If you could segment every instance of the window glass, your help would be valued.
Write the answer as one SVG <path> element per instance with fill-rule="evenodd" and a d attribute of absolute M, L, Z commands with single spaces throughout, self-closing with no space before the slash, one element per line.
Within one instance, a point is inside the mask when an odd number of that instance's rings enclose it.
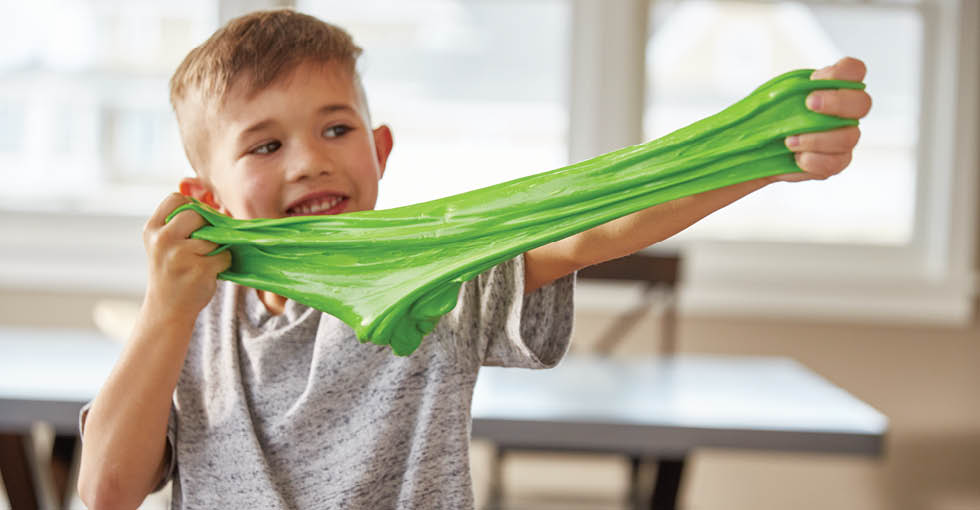
<path fill-rule="evenodd" d="M 648 89 L 644 126 L 647 137 L 653 139 L 720 110 L 744 96 L 770 78 L 791 69 L 824 67 L 846 55 L 862 58 L 870 69 L 865 83 L 875 102 L 870 115 L 861 121 L 862 137 L 848 171 L 827 181 L 776 185 L 743 199 L 683 233 L 682 238 L 695 238 L 902 245 L 911 240 L 914 218 L 922 40 L 921 11 L 910 5 L 848 5 L 820 2 L 747 2 L 700 0 L 656 0 L 651 11 L 651 35 L 647 49 Z"/>
<path fill-rule="evenodd" d="M 556 0 L 514 1 L 471 1 L 439 0 L 358 2 L 317 0 L 296 2 L 299 9 L 346 28 L 365 51 L 359 64 L 375 124 L 386 123 L 392 128 L 395 144 L 380 190 L 379 209 L 409 204 L 461 192 L 562 166 L 567 163 L 567 127 L 566 86 L 570 13 L 568 2 Z"/>
<path fill-rule="evenodd" d="M 177 178 L 189 172 L 168 100 L 168 78 L 185 54 L 218 27 L 218 0 L 169 0 L 165 2 L 114 0 L 34 0 L 27 2 L 5 2 L 0 23 L 0 129 L 0 177 L 6 185 L 0 188 L 0 209 L 103 212 L 144 214 L 158 203 L 163 193 L 174 190 Z"/>

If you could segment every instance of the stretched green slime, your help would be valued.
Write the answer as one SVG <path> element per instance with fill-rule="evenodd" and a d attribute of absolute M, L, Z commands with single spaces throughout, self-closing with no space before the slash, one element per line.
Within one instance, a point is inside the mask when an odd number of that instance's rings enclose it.
<path fill-rule="evenodd" d="M 857 121 L 815 113 L 805 108 L 805 97 L 811 90 L 835 88 L 863 89 L 863 83 L 809 79 L 812 70 L 797 70 L 778 76 L 723 111 L 648 143 L 632 146 L 565 167 L 449 197 L 395 209 L 363 211 L 333 216 L 311 216 L 237 221 L 195 201 L 180 207 L 170 217 L 185 209 L 197 210 L 210 224 L 194 232 L 191 237 L 211 241 L 232 252 L 232 264 L 219 278 L 275 293 L 333 315 L 351 326 L 360 340 L 390 346 L 396 355 L 410 355 L 444 315 L 455 307 L 461 284 L 491 267 L 527 251 L 659 203 L 761 177 L 800 171 L 783 140 L 789 135 L 855 125 Z"/>

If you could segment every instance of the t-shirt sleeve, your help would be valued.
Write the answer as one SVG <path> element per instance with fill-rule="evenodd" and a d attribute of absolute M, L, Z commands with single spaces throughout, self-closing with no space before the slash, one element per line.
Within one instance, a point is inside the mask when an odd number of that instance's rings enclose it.
<path fill-rule="evenodd" d="M 547 368 L 556 365 L 568 350 L 573 324 L 573 299 L 575 274 L 568 275 L 524 296 L 524 259 L 522 255 L 495 266 L 462 285 L 456 306 L 439 326 L 451 328 L 457 350 L 470 363 L 476 365 L 534 368 Z"/>
<path fill-rule="evenodd" d="M 171 479 L 174 473 L 176 466 L 175 446 L 176 442 L 176 422 L 177 416 L 175 407 L 172 403 L 171 406 L 168 421 L 165 451 L 165 458 L 166 465 L 161 479 L 154 488 L 152 492 L 158 491 L 164 488 Z M 79 429 L 80 437 L 84 438 L 85 423 L 93 402 L 91 401 L 84 405 L 79 414 Z"/>

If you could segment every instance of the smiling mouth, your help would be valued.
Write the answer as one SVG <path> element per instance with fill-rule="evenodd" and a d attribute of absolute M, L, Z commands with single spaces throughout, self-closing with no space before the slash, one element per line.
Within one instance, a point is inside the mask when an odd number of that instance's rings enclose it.
<path fill-rule="evenodd" d="M 324 195 L 304 200 L 290 207 L 286 210 L 286 214 L 290 216 L 317 215 L 329 215 L 341 213 L 345 208 L 348 201 L 348 197 L 337 195 Z"/>

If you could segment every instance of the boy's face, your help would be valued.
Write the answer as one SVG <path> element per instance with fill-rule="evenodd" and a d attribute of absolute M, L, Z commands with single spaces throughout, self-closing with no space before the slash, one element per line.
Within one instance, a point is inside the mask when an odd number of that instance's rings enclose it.
<path fill-rule="evenodd" d="M 374 209 L 378 188 L 392 144 L 391 133 L 385 125 L 373 130 L 368 125 L 366 106 L 358 93 L 352 76 L 337 65 L 309 62 L 302 64 L 269 86 L 250 95 L 233 85 L 225 101 L 210 118 L 206 129 L 209 134 L 203 176 L 183 179 L 181 192 L 194 196 L 238 219 L 275 218 L 295 215 L 332 214 Z"/>

